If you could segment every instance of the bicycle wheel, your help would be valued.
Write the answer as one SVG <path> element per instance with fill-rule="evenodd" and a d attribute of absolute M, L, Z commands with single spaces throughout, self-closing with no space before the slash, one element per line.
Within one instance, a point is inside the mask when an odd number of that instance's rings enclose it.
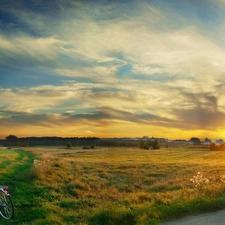
<path fill-rule="evenodd" d="M 14 208 L 13 203 L 9 194 L 8 196 L 6 193 L 1 190 L 0 191 L 0 214 L 3 218 L 8 219 L 12 219 L 14 215 Z"/>

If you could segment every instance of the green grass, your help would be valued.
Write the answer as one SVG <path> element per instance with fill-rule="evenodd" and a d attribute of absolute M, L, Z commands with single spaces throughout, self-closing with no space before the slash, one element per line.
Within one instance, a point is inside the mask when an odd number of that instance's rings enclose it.
<path fill-rule="evenodd" d="M 2 185 L 9 185 L 16 211 L 14 220 L 10 222 L 0 218 L 0 224 L 19 224 L 23 225 L 38 224 L 49 224 L 108 225 L 126 224 L 139 225 L 150 225 L 187 215 L 216 210 L 225 208 L 225 185 L 221 176 L 225 174 L 225 152 L 219 152 L 196 149 L 164 149 L 151 151 L 134 148 L 98 148 L 94 150 L 84 150 L 76 148 L 69 149 L 51 148 L 28 148 L 24 151 L 20 150 L 0 150 L 0 176 Z M 209 180 L 208 184 L 202 183 L 197 187 L 189 180 L 199 172 L 202 172 L 203 176 Z M 34 157 L 37 161 L 33 163 Z"/>
<path fill-rule="evenodd" d="M 15 221 L 23 221 L 22 218 L 27 218 L 25 211 L 29 211 L 32 200 L 32 197 L 30 193 L 32 190 L 33 181 L 35 178 L 35 174 L 32 175 L 33 159 L 33 154 L 31 153 L 20 150 L 0 150 L 1 163 L 0 164 L 1 171 L 0 175 L 1 185 L 8 185 L 13 201 L 14 201 L 16 217 Z M 0 224 L 11 224 L 12 222 L 7 221 L 1 218 L 0 219 Z M 20 214 L 21 218 L 18 217 L 18 214 Z M 29 196 L 31 201 L 29 201 Z"/>

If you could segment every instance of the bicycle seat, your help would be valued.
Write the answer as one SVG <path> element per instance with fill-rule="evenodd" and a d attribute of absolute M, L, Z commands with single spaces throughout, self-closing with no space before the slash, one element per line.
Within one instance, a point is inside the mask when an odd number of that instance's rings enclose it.
<path fill-rule="evenodd" d="M 0 186 L 0 189 L 4 189 L 9 187 L 8 186 Z"/>

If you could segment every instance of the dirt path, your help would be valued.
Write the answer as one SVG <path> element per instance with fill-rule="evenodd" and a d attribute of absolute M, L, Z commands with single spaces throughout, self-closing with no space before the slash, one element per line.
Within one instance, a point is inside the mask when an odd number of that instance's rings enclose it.
<path fill-rule="evenodd" d="M 225 223 L 225 210 L 223 210 L 219 211 L 210 213 L 200 214 L 202 215 L 190 216 L 171 222 L 167 222 L 160 225 L 224 225 Z"/>

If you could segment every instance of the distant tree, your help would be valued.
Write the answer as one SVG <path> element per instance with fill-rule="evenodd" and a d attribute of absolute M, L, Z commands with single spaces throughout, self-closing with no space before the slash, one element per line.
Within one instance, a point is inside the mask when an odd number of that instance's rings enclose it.
<path fill-rule="evenodd" d="M 67 148 L 71 148 L 72 146 L 71 142 L 68 142 L 66 146 Z"/>
<path fill-rule="evenodd" d="M 142 139 L 139 145 L 140 148 L 143 149 L 151 149 L 149 148 L 154 149 L 159 149 L 160 148 L 158 140 L 153 140 L 155 141 L 148 140 L 144 142 Z"/>
<path fill-rule="evenodd" d="M 212 150 L 217 150 L 217 147 L 215 143 L 211 143 L 209 146 L 209 149 Z"/>
<path fill-rule="evenodd" d="M 145 148 L 145 144 L 143 140 L 141 140 L 139 144 L 139 148 L 144 149 Z"/>
<path fill-rule="evenodd" d="M 5 145 L 7 146 L 11 146 L 9 145 L 13 146 L 16 146 L 18 144 L 18 140 L 17 136 L 13 135 L 10 135 L 6 137 L 6 140 Z"/>
<path fill-rule="evenodd" d="M 219 150 L 220 150 L 224 151 L 225 149 L 225 144 L 224 143 L 219 145 Z"/>
<path fill-rule="evenodd" d="M 17 142 L 18 139 L 17 136 L 13 135 L 10 135 L 6 137 L 6 141 L 15 142 Z"/>
<path fill-rule="evenodd" d="M 158 140 L 154 140 L 156 141 L 153 141 L 152 145 L 153 149 L 159 149 L 160 148 Z"/>
<path fill-rule="evenodd" d="M 150 140 L 146 140 L 144 143 L 144 149 L 150 149 L 148 148 L 152 147 L 152 141 Z"/>
<path fill-rule="evenodd" d="M 209 149 L 212 150 L 216 151 L 216 150 L 220 151 L 224 151 L 225 149 L 225 144 L 224 143 L 219 145 L 214 144 L 216 143 L 211 143 Z"/>
<path fill-rule="evenodd" d="M 201 144 L 201 142 L 199 138 L 193 137 L 190 139 L 190 143 L 191 142 L 196 145 Z"/>

